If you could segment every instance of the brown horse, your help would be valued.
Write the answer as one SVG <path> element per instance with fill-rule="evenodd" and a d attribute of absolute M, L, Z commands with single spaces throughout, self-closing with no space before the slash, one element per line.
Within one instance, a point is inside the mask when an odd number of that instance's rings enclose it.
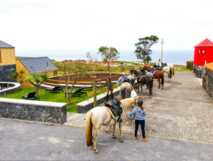
<path fill-rule="evenodd" d="M 145 64 L 143 68 L 143 70 L 150 71 L 154 71 L 153 75 L 154 79 L 157 79 L 159 84 L 158 86 L 159 90 L 161 87 L 163 90 L 164 86 L 164 71 L 160 68 L 155 68 L 152 66 L 148 64 Z M 161 86 L 162 84 L 162 88 Z"/>
<path fill-rule="evenodd" d="M 160 70 L 156 69 L 158 70 L 155 70 L 153 77 L 154 75 L 154 79 L 157 79 L 159 84 L 158 87 L 159 89 L 162 88 L 163 90 L 164 86 L 164 71 Z M 161 86 L 161 85 L 162 85 L 163 86 Z"/>

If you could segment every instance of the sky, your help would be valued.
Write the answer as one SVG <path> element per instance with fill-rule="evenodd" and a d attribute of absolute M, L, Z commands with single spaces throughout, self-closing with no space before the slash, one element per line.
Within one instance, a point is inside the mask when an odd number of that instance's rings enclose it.
<path fill-rule="evenodd" d="M 130 52 L 135 50 L 135 45 L 139 37 L 151 35 L 155 35 L 164 40 L 164 50 L 170 51 L 173 50 L 192 50 L 195 45 L 207 37 L 213 40 L 213 18 L 210 18 L 213 14 L 212 8 L 213 4 L 213 0 L 136 0 L 0 0 L 0 39 L 9 43 L 16 47 L 16 52 L 20 55 L 32 56 L 38 54 L 52 53 L 59 56 L 65 54 L 70 55 L 83 54 L 97 51 L 99 47 L 104 45 L 116 47 L 120 51 Z M 153 50 L 160 50 L 160 43 L 153 46 Z"/>

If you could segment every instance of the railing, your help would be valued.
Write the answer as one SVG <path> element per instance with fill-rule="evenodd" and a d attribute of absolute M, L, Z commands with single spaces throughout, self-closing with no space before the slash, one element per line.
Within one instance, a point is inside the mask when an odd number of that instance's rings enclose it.
<path fill-rule="evenodd" d="M 5 93 L 13 91 L 19 89 L 21 87 L 20 83 L 14 82 L 0 82 L 0 94 L 5 94 Z"/>

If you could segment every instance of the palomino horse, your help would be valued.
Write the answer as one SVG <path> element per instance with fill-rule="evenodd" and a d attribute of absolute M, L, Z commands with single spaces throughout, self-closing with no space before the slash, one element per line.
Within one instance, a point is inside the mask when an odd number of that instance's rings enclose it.
<path fill-rule="evenodd" d="M 167 73 L 168 74 L 168 78 L 170 78 L 170 79 L 175 75 L 175 71 L 174 64 L 169 64 L 168 66 L 164 66 L 163 69 L 163 71 Z"/>
<path fill-rule="evenodd" d="M 102 128 L 100 127 L 106 125 L 104 126 L 110 125 L 111 121 L 113 121 L 113 131 L 112 135 L 114 139 L 115 137 L 115 131 L 117 121 L 119 124 L 119 141 L 122 142 L 121 133 L 121 125 L 122 119 L 121 121 L 122 108 L 120 107 L 120 103 L 114 106 L 112 102 L 111 108 L 110 106 L 109 108 L 108 105 L 95 107 L 87 112 L 85 119 L 85 124 L 86 142 L 87 146 L 92 146 L 93 150 L 96 152 L 98 152 L 97 147 L 97 143 L 96 138 L 97 140 L 98 131 Z M 118 112 L 115 112 L 116 111 Z"/>
<path fill-rule="evenodd" d="M 128 117 L 128 112 L 131 112 L 133 108 L 133 107 L 136 103 L 137 100 L 142 99 L 143 99 L 143 96 L 136 96 L 138 97 L 130 98 L 123 99 L 119 102 L 121 102 L 121 106 L 123 110 L 122 117 L 123 124 L 124 123 L 130 124 Z"/>

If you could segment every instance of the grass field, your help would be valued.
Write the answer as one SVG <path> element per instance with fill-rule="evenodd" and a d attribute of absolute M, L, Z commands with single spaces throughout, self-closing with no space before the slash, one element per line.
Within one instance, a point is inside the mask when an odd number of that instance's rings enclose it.
<path fill-rule="evenodd" d="M 74 73 L 80 73 L 85 74 L 83 73 L 98 72 L 108 72 L 107 69 L 107 67 L 105 63 L 97 62 L 99 63 L 89 63 L 78 61 L 66 61 L 66 68 L 67 72 Z M 143 66 L 141 63 L 130 62 L 126 61 L 117 61 L 117 62 L 111 65 L 111 72 L 116 73 L 126 72 L 127 73 L 132 69 L 138 69 Z M 59 69 L 58 72 L 59 75 L 63 75 L 64 71 L 64 63 L 62 62 L 55 62 L 55 64 L 58 68 Z M 191 70 L 187 69 L 185 65 L 175 65 L 175 68 L 176 72 L 190 71 Z"/>
<path fill-rule="evenodd" d="M 186 66 L 182 65 L 175 65 L 175 71 L 178 72 L 191 71 L 191 70 L 186 68 Z"/>
<path fill-rule="evenodd" d="M 60 102 L 66 102 L 64 95 L 64 92 L 52 93 L 44 89 L 41 89 L 39 93 L 39 100 L 42 101 Z M 69 106 L 68 104 L 68 112 L 75 112 L 77 111 L 76 106 L 76 104 L 80 102 L 90 98 L 93 97 L 93 92 L 92 88 L 87 88 L 89 89 L 85 89 L 86 93 L 86 94 L 77 97 L 73 97 Z M 1 96 L 1 97 L 12 98 L 20 99 L 28 93 L 34 91 L 34 89 L 32 88 L 23 88 L 16 91 L 14 93 L 10 93 L 5 96 Z M 97 90 L 97 94 L 98 94 L 102 93 L 106 91 L 106 88 L 104 87 L 98 87 Z"/>

